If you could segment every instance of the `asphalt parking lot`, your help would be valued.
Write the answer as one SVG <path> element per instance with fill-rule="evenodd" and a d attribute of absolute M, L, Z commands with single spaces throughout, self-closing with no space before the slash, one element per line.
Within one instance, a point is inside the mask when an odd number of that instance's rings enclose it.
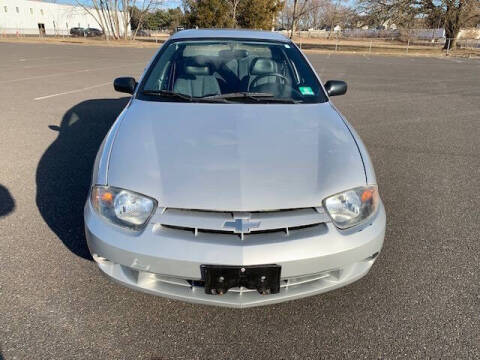
<path fill-rule="evenodd" d="M 237 310 L 187 304 L 132 291 L 103 277 L 89 256 L 83 233 L 82 209 L 88 189 L 93 158 L 104 135 L 128 99 L 112 90 L 112 79 L 122 75 L 139 76 L 156 49 L 121 48 L 92 46 L 0 43 L 0 359 L 48 359 L 78 358 L 111 359 L 190 359 L 449 358 L 480 358 L 480 342 L 480 62 L 466 59 L 308 54 L 309 58 L 323 79 L 343 79 L 349 83 L 348 95 L 332 99 L 358 131 L 370 152 L 387 212 L 387 232 L 383 251 L 369 274 L 352 285 L 326 294 L 272 306 Z"/>

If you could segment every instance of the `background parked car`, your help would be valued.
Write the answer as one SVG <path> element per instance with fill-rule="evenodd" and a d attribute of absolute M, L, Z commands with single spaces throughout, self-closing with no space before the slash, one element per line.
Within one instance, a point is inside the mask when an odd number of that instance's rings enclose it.
<path fill-rule="evenodd" d="M 145 37 L 149 37 L 151 36 L 149 31 L 141 29 L 137 31 L 136 35 L 139 36 Z"/>
<path fill-rule="evenodd" d="M 81 36 L 81 37 L 85 36 L 85 29 L 81 27 L 75 27 L 70 29 L 70 35 L 75 36 Z"/>
<path fill-rule="evenodd" d="M 94 28 L 87 28 L 85 31 L 87 37 L 93 37 L 102 36 L 103 34 L 103 33 L 100 29 Z"/>

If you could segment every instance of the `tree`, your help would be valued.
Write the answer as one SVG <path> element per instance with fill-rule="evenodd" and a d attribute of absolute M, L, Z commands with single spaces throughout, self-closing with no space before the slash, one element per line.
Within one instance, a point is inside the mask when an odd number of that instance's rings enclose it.
<path fill-rule="evenodd" d="M 159 30 L 167 28 L 173 29 L 180 25 L 184 23 L 184 15 L 181 9 L 177 7 L 178 8 L 171 8 L 167 10 L 158 9 L 147 14 L 141 28 L 146 29 L 155 30 Z M 133 30 L 134 19 L 132 15 L 132 28 Z"/>
<path fill-rule="evenodd" d="M 300 18 L 299 21 L 301 27 L 308 29 L 312 28 L 315 29 L 323 28 L 329 25 L 330 21 L 328 20 L 330 11 L 332 7 L 332 4 L 330 0 L 311 0 L 310 6 L 311 10 L 306 13 L 304 17 Z"/>
<path fill-rule="evenodd" d="M 274 22 L 278 14 L 284 6 L 284 2 L 276 0 L 241 0 L 238 6 L 237 23 L 244 28 L 271 30 L 274 24 Z"/>
<path fill-rule="evenodd" d="M 130 23 L 130 9 L 135 8 L 140 12 L 135 14 L 139 16 L 136 25 L 138 29 L 145 16 L 154 6 L 158 6 L 161 2 L 161 0 L 75 0 L 76 3 L 83 8 L 86 12 L 92 16 L 99 25 L 106 36 L 110 34 L 113 38 L 118 39 L 122 37 L 127 40 L 128 36 L 128 27 Z"/>
<path fill-rule="evenodd" d="M 354 11 L 350 8 L 341 4 L 340 0 L 288 0 L 282 12 L 280 18 L 281 27 L 289 30 L 291 38 L 298 28 L 303 29 L 333 27 L 338 24 L 345 25 L 349 25 L 353 19 L 353 15 Z"/>
<path fill-rule="evenodd" d="M 141 12 L 136 6 L 132 6 L 129 8 L 130 20 L 130 25 L 132 30 L 137 30 L 135 29 L 140 28 L 140 22 Z"/>
<path fill-rule="evenodd" d="M 291 32 L 290 34 L 290 38 L 292 38 L 296 30 L 297 24 L 301 18 L 302 18 L 307 15 L 310 8 L 308 5 L 312 3 L 307 0 L 293 0 L 293 4 L 292 17 L 290 23 L 290 28 Z"/>
<path fill-rule="evenodd" d="M 279 12 L 282 8 L 284 4 L 284 0 L 183 0 L 183 5 L 185 12 L 185 16 L 190 27 L 215 28 L 235 27 L 238 25 L 243 28 L 266 29 L 271 30 Z"/>
<path fill-rule="evenodd" d="M 444 0 L 444 26 L 446 39 L 447 38 L 453 39 L 451 41 L 447 41 L 444 48 L 446 49 L 455 46 L 455 42 L 461 27 L 468 25 L 469 22 L 475 19 L 480 19 L 480 0 L 463 0 L 458 1 L 452 0 Z M 429 5 L 432 6 L 434 0 L 428 0 Z"/>
<path fill-rule="evenodd" d="M 172 29 L 174 29 L 181 25 L 185 25 L 185 17 L 183 11 L 178 7 L 173 9 L 172 8 L 168 9 L 168 14 L 170 23 L 169 23 L 168 27 Z"/>
<path fill-rule="evenodd" d="M 132 30 L 134 30 L 132 37 L 135 40 L 138 30 L 142 28 L 146 18 L 150 15 L 150 11 L 156 6 L 160 4 L 160 0 L 146 0 L 138 1 L 142 4 L 140 9 L 135 6 L 138 0 L 122 0 L 125 1 L 131 1 L 133 4 L 133 6 L 130 6 L 129 9 L 135 9 L 134 11 L 130 11 L 130 23 Z M 125 28 L 128 27 L 128 23 L 124 23 Z M 135 19 L 131 16 L 134 15 Z M 135 24 L 132 22 L 135 21 Z"/>
<path fill-rule="evenodd" d="M 213 28 L 219 28 L 232 27 L 233 25 L 232 17 L 230 15 L 230 6 L 228 0 L 183 0 L 183 5 L 185 12 L 186 19 L 190 27 Z"/>
<path fill-rule="evenodd" d="M 231 7 L 231 12 L 233 27 L 236 28 L 237 26 L 237 12 L 238 6 L 241 1 L 242 0 L 230 0 L 228 1 Z"/>
<path fill-rule="evenodd" d="M 409 28 L 418 18 L 422 18 L 426 19 L 426 23 L 432 26 L 439 26 L 434 23 L 441 24 L 444 28 L 446 38 L 451 40 L 446 41 L 444 49 L 454 48 L 458 34 L 461 28 L 468 25 L 471 22 L 480 20 L 480 0 L 360 0 L 360 5 L 363 11 L 371 17 L 384 22 L 387 21 L 394 23 L 398 26 Z"/>

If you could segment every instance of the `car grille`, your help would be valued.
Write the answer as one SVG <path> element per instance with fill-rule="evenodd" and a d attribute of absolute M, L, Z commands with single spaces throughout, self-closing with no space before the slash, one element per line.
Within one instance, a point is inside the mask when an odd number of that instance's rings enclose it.
<path fill-rule="evenodd" d="M 195 210 L 171 208 L 162 209 L 153 217 L 152 222 L 161 226 L 164 231 L 168 231 L 188 234 L 195 237 L 203 235 L 220 235 L 233 236 L 243 240 L 247 238 L 255 236 L 281 233 L 287 236 L 301 232 L 310 231 L 324 231 L 326 227 L 325 223 L 330 222 L 329 218 L 322 207 L 317 208 L 307 208 L 267 211 L 241 212 L 230 212 Z"/>
<path fill-rule="evenodd" d="M 130 280 L 135 282 L 139 285 L 147 285 L 153 282 L 158 282 L 164 284 L 193 289 L 201 289 L 202 293 L 204 290 L 205 282 L 201 280 L 192 280 L 157 274 L 140 271 L 123 266 L 122 267 L 125 274 Z M 285 289 L 302 285 L 307 285 L 318 282 L 322 280 L 337 281 L 342 277 L 342 269 L 335 269 L 334 270 L 326 271 L 320 273 L 305 275 L 297 277 L 285 278 L 281 279 L 280 284 L 281 289 L 285 288 Z M 254 293 L 258 291 L 255 289 L 249 289 L 242 287 L 236 287 L 228 290 L 229 293 Z"/>

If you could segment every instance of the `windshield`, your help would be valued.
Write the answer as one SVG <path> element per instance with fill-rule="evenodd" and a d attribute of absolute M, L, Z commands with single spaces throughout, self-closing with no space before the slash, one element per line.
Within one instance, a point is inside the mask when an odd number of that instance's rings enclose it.
<path fill-rule="evenodd" d="M 326 102 L 327 98 L 314 73 L 304 57 L 296 47 L 287 43 L 227 39 L 229 40 L 189 40 L 166 43 L 148 70 L 137 95 L 142 100 L 158 101 L 213 102 L 229 103 L 236 102 L 263 103 L 311 103 Z"/>

